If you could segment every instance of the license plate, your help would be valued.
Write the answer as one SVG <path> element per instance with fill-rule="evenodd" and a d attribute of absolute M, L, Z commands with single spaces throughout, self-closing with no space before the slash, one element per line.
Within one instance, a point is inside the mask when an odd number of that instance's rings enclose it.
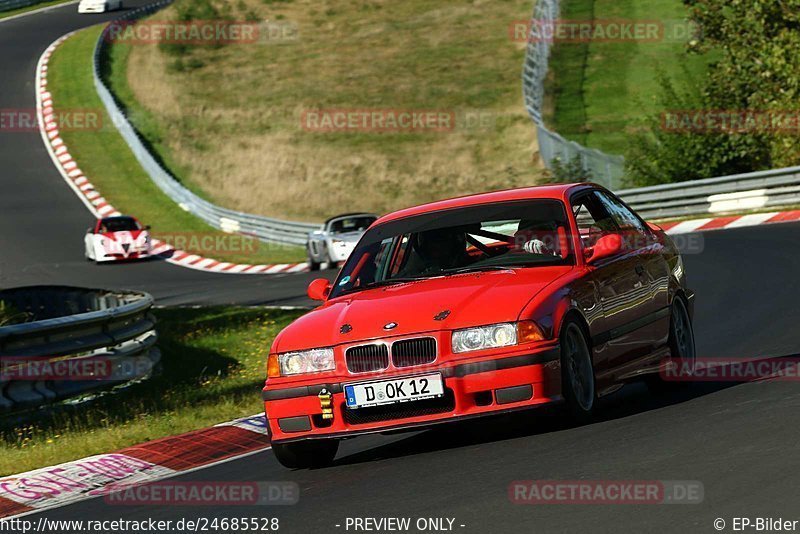
<path fill-rule="evenodd" d="M 359 408 L 405 402 L 441 397 L 444 393 L 444 387 L 441 375 L 437 373 L 433 374 L 384 380 L 374 382 L 345 385 L 346 407 L 351 408 Z"/>

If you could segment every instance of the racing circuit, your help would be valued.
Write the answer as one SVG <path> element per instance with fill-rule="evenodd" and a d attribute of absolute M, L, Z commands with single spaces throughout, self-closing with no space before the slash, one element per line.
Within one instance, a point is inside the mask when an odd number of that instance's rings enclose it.
<path fill-rule="evenodd" d="M 343 532 L 346 517 L 454 517 L 454 530 L 466 532 L 509 532 L 524 525 L 528 532 L 643 530 L 712 531 L 714 518 L 741 515 L 778 517 L 796 509 L 796 477 L 800 464 L 794 449 L 800 441 L 800 390 L 797 383 L 772 381 L 741 384 L 698 384 L 662 397 L 652 397 L 642 385 L 629 386 L 601 401 L 598 421 L 574 428 L 552 413 L 521 413 L 480 422 L 392 436 L 371 436 L 343 442 L 334 467 L 322 470 L 286 471 L 267 451 L 183 475 L 177 480 L 296 481 L 301 489 L 299 505 L 256 509 L 111 506 L 97 498 L 42 513 L 52 519 L 178 519 L 182 517 L 278 516 L 285 532 Z M 160 305 L 231 303 L 247 305 L 308 305 L 305 289 L 313 274 L 257 276 L 202 273 L 157 261 L 100 267 L 84 262 L 80 241 L 92 218 L 53 166 L 38 133 L 0 132 L 0 283 L 6 287 L 33 284 L 60 284 L 145 290 L 154 295 Z M 685 254 L 689 284 L 696 292 L 695 330 L 699 357 L 743 357 L 791 355 L 800 352 L 800 290 L 794 281 L 800 262 L 800 223 L 704 232 L 702 252 Z M 511 481 L 531 479 L 700 480 L 704 486 L 704 503 L 692 506 L 528 506 L 511 504 L 507 491 Z M 0 108 L 34 108 L 34 68 L 43 50 L 60 35 L 114 15 L 79 16 L 73 4 L 0 23 Z M 126 9 L 146 3 L 127 0 Z"/>

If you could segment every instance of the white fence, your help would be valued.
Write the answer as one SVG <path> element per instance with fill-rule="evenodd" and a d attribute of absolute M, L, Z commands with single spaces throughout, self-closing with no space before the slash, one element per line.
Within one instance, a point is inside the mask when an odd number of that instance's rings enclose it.
<path fill-rule="evenodd" d="M 544 97 L 544 82 L 547 75 L 550 56 L 552 49 L 552 40 L 541 33 L 542 28 L 550 27 L 558 19 L 560 11 L 559 0 L 536 0 L 534 11 L 528 34 L 525 62 L 523 68 L 523 94 L 526 108 L 537 129 L 538 141 L 541 156 L 547 167 L 552 168 L 553 162 L 557 160 L 567 163 L 578 157 L 584 170 L 590 173 L 593 181 L 602 184 L 611 189 L 619 188 L 624 168 L 624 159 L 620 156 L 606 154 L 598 150 L 585 147 L 573 141 L 569 141 L 557 133 L 550 130 L 545 126 L 542 116 Z"/>

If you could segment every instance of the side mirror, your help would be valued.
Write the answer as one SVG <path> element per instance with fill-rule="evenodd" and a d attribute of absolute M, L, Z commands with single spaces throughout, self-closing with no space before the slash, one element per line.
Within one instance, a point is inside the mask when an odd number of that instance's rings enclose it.
<path fill-rule="evenodd" d="M 622 252 L 623 246 L 622 237 L 618 234 L 609 234 L 600 238 L 591 249 L 587 250 L 588 255 L 587 263 L 593 263 L 602 259 L 616 255 Z"/>
<path fill-rule="evenodd" d="M 144 230 L 148 230 L 147 231 L 151 230 L 151 225 L 145 225 L 144 228 Z"/>
<path fill-rule="evenodd" d="M 323 278 L 319 278 L 312 281 L 307 288 L 307 296 L 313 300 L 325 301 L 330 293 L 332 286 L 331 282 Z"/>

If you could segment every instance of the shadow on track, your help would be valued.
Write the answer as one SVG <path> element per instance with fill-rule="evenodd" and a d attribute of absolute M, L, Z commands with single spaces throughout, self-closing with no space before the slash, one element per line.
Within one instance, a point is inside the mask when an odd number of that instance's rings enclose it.
<path fill-rule="evenodd" d="M 634 382 L 607 396 L 600 399 L 595 420 L 587 425 L 577 425 L 567 415 L 561 405 L 538 408 L 462 422 L 446 423 L 401 440 L 340 458 L 334 465 L 338 466 L 364 463 L 387 459 L 516 439 L 564 431 L 582 426 L 592 426 L 615 420 L 629 417 L 687 402 L 747 383 L 749 381 L 726 381 L 716 382 L 708 381 L 689 384 L 671 391 L 657 394 L 650 392 L 643 382 Z M 784 358 L 798 358 L 795 354 Z"/>

